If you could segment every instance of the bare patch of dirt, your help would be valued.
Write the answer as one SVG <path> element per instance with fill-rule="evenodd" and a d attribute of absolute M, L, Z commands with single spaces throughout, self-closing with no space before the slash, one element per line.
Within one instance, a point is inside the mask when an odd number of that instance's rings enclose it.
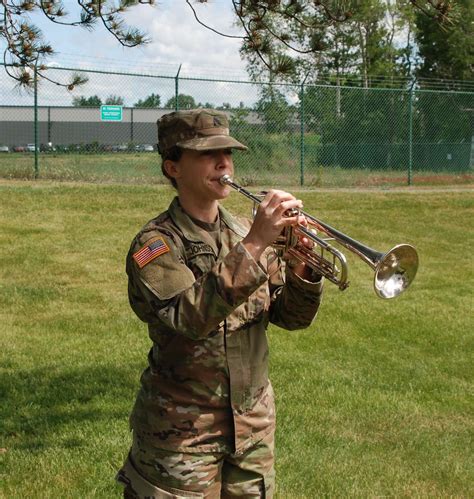
<path fill-rule="evenodd" d="M 469 184 L 474 184 L 474 174 L 468 173 L 464 174 L 422 175 L 414 174 L 412 177 L 412 185 L 419 186 L 427 185 L 428 186 L 442 185 L 446 186 L 450 185 Z M 367 179 L 359 180 L 355 185 L 359 187 L 374 187 L 386 185 L 407 185 L 407 175 L 404 176 L 396 177 L 388 176 L 368 177 Z"/>

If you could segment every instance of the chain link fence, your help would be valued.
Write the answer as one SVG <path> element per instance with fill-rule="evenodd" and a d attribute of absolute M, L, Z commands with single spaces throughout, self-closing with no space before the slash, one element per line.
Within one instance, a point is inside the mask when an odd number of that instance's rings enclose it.
<path fill-rule="evenodd" d="M 0 176 L 8 178 L 45 178 L 67 180 L 162 183 L 160 159 L 156 151 L 156 120 L 162 115 L 175 109 L 205 106 L 224 110 L 230 117 L 232 135 L 249 146 L 249 152 L 235 154 L 236 176 L 243 185 L 252 185 L 334 187 L 472 183 L 474 178 L 474 93 L 431 90 L 365 88 L 313 85 L 262 84 L 239 81 L 210 80 L 176 76 L 156 76 L 50 67 L 46 75 L 52 80 L 66 84 L 72 71 L 88 77 L 88 83 L 70 92 L 46 80 L 40 80 L 31 92 L 19 91 L 4 71 L 0 72 Z"/>

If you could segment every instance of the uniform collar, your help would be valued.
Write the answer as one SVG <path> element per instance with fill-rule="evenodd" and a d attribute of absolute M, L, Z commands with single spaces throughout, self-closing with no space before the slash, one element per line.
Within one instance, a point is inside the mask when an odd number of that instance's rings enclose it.
<path fill-rule="evenodd" d="M 185 211 L 181 207 L 177 195 L 173 200 L 168 210 L 168 212 L 173 221 L 179 228 L 187 240 L 197 242 L 205 240 L 212 248 L 217 256 L 218 252 L 215 242 L 208 234 L 207 232 L 196 225 Z M 232 231 L 237 235 L 244 238 L 249 230 L 239 223 L 226 209 L 219 205 L 219 216 L 221 221 Z"/>
<path fill-rule="evenodd" d="M 247 228 L 238 222 L 235 217 L 230 214 L 225 208 L 219 205 L 219 210 L 221 221 L 232 231 L 238 235 L 242 237 L 246 236 L 248 232 L 248 228 Z"/>

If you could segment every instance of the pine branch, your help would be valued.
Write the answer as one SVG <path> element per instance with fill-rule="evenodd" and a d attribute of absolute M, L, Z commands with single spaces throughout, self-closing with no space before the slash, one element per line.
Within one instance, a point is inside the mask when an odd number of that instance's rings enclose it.
<path fill-rule="evenodd" d="M 193 13 L 195 19 L 198 23 L 199 24 L 209 30 L 219 35 L 227 38 L 244 39 L 242 36 L 230 35 L 223 33 L 213 28 L 206 24 L 202 21 L 201 20 L 197 14 L 197 13 L 190 0 L 185 0 L 187 4 L 191 9 Z M 204 2 L 200 2 L 202 3 L 206 3 L 205 0 Z"/>
<path fill-rule="evenodd" d="M 128 8 L 140 4 L 153 4 L 155 0 L 119 0 L 119 4 L 108 4 L 106 0 L 76 0 L 80 10 L 79 19 L 68 19 L 68 14 L 61 0 L 0 0 L 0 9 L 4 10 L 0 23 L 0 34 L 6 41 L 6 49 L 4 55 L 4 61 L 8 68 L 7 74 L 17 81 L 21 87 L 31 87 L 33 83 L 32 74 L 36 73 L 40 78 L 61 86 L 71 89 L 84 83 L 85 79 L 74 74 L 67 84 L 56 81 L 46 75 L 47 67 L 44 63 L 54 52 L 52 47 L 44 41 L 42 32 L 23 15 L 37 10 L 43 13 L 48 20 L 56 24 L 76 27 L 80 26 L 90 30 L 96 21 L 101 20 L 106 28 L 123 46 L 132 47 L 144 44 L 149 41 L 143 32 L 136 28 L 130 28 L 125 25 L 121 16 Z"/>

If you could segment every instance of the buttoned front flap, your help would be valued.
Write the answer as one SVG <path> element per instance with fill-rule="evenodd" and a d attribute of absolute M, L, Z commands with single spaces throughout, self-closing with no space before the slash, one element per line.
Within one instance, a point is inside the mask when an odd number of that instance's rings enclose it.
<path fill-rule="evenodd" d="M 268 323 L 269 310 L 271 302 L 268 280 L 266 281 L 251 294 L 246 301 L 236 308 L 227 321 L 227 327 L 229 331 L 236 331 L 242 328 L 245 324 L 263 321 Z M 268 273 L 269 256 L 272 252 L 271 248 L 264 252 L 259 262 L 259 266 Z"/>
<path fill-rule="evenodd" d="M 268 284 L 264 282 L 255 292 L 251 294 L 247 300 L 234 310 L 234 311 L 227 319 L 227 329 L 230 331 L 235 331 L 240 329 L 248 323 L 263 320 L 268 320 L 268 311 L 270 304 L 270 300 L 268 288 Z"/>
<path fill-rule="evenodd" d="M 204 274 L 210 271 L 215 264 L 216 258 L 213 248 L 209 244 L 202 242 L 187 242 L 185 251 L 188 268 L 189 267 L 197 280 L 200 277 Z"/>
<path fill-rule="evenodd" d="M 195 277 L 189 268 L 185 265 L 183 256 L 176 245 L 171 238 L 164 234 L 157 231 L 151 231 L 141 236 L 132 255 L 131 261 L 133 268 L 133 273 L 161 300 L 169 299 L 191 286 L 195 281 Z M 152 254 L 157 251 L 161 253 L 157 255 Z M 159 247 L 158 251 L 156 248 L 157 244 Z M 152 256 L 147 256 L 150 252 Z"/>

